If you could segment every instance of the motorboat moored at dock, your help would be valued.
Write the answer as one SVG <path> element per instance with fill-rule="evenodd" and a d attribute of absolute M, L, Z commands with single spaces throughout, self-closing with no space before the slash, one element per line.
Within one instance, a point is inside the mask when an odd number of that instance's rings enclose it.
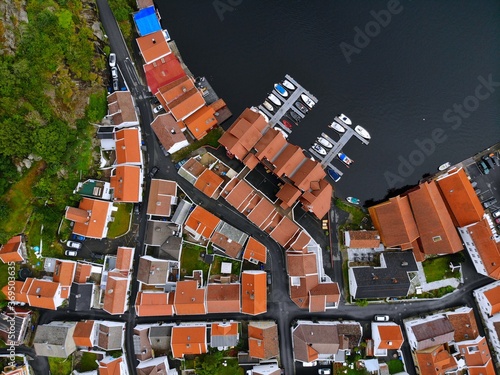
<path fill-rule="evenodd" d="M 268 110 L 271 112 L 275 111 L 274 110 L 273 106 L 266 100 L 265 102 L 264 100 L 263 106 Z"/>
<path fill-rule="evenodd" d="M 273 94 L 271 93 L 268 97 L 269 100 L 276 105 L 279 106 L 281 105 L 281 101 Z"/>
<path fill-rule="evenodd" d="M 298 126 L 298 121 L 299 123 L 302 118 L 297 114 L 297 113 L 292 110 L 291 110 L 288 112 L 288 116 L 292 118 Z"/>
<path fill-rule="evenodd" d="M 295 90 L 295 87 L 289 80 L 285 79 L 282 83 L 282 85 L 286 88 L 290 90 Z"/>
<path fill-rule="evenodd" d="M 351 197 L 347 197 L 346 200 L 350 203 L 355 205 L 359 205 L 360 204 L 360 200 L 359 198 Z"/>
<path fill-rule="evenodd" d="M 284 87 L 279 84 L 274 84 L 274 87 L 277 92 L 283 97 L 285 98 L 288 97 L 289 94 L 288 93 L 284 88 Z"/>
<path fill-rule="evenodd" d="M 281 120 L 284 126 L 289 129 L 292 130 L 293 126 L 291 122 L 288 120 L 284 118 Z"/>
<path fill-rule="evenodd" d="M 337 117 L 346 124 L 348 125 L 352 125 L 352 121 L 347 116 L 343 114 L 341 114 Z"/>
<path fill-rule="evenodd" d="M 332 143 L 328 141 L 328 140 L 323 137 L 318 137 L 317 140 L 320 145 L 326 148 L 331 149 L 333 147 Z"/>
<path fill-rule="evenodd" d="M 304 103 L 305 103 L 311 110 L 315 104 L 316 103 L 305 94 L 301 94 L 301 98 Z"/>
<path fill-rule="evenodd" d="M 331 168 L 327 168 L 327 172 L 330 177 L 331 177 L 334 182 L 338 182 L 341 178 L 341 176 L 336 172 L 332 169 Z"/>
<path fill-rule="evenodd" d="M 307 114 L 308 113 L 308 109 L 307 108 L 302 102 L 298 101 L 295 104 L 296 108 L 298 108 L 303 114 Z"/>
<path fill-rule="evenodd" d="M 318 154 L 323 155 L 323 156 L 327 154 L 326 150 L 320 145 L 318 143 L 314 143 L 312 147 L 312 149 L 318 153 Z"/>
<path fill-rule="evenodd" d="M 357 125 L 354 130 L 362 137 L 366 139 L 366 140 L 370 140 L 371 138 L 371 136 L 368 131 L 359 125 Z"/>
<path fill-rule="evenodd" d="M 353 160 L 348 157 L 348 156 L 341 152 L 338 153 L 338 158 L 348 167 L 354 162 Z"/>
<path fill-rule="evenodd" d="M 343 126 L 334 121 L 328 126 L 331 128 L 340 133 L 344 133 L 346 130 Z"/>
<path fill-rule="evenodd" d="M 449 162 L 447 162 L 445 163 L 440 166 L 439 166 L 438 170 L 441 171 L 443 171 L 447 169 L 451 166 L 451 163 Z"/>

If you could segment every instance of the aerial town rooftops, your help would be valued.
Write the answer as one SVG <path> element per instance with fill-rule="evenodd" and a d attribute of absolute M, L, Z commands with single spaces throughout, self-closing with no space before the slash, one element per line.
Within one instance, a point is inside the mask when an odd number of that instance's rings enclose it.
<path fill-rule="evenodd" d="M 272 321 L 251 321 L 248 326 L 248 337 L 249 355 L 254 358 L 265 360 L 279 356 L 279 348 L 278 331 L 276 323 Z"/>
<path fill-rule="evenodd" d="M 116 165 L 127 164 L 142 165 L 141 137 L 139 128 L 134 127 L 132 128 L 126 128 L 118 130 L 115 134 L 115 143 L 116 161 Z"/>
<path fill-rule="evenodd" d="M 345 243 L 348 248 L 356 249 L 357 248 L 378 248 L 380 245 L 380 234 L 376 231 L 371 231 L 363 230 L 361 231 L 345 231 Z"/>
<path fill-rule="evenodd" d="M 207 313 L 239 313 L 241 309 L 240 306 L 240 283 L 228 284 L 220 284 L 208 284 L 206 296 L 207 304 Z"/>
<path fill-rule="evenodd" d="M 265 271 L 243 271 L 242 274 L 241 284 L 242 290 L 241 294 L 242 296 L 242 313 L 252 315 L 256 315 L 264 313 L 267 311 L 267 290 L 266 283 L 267 275 Z"/>
<path fill-rule="evenodd" d="M 171 216 L 171 210 L 172 204 L 176 203 L 177 197 L 177 185 L 175 181 L 164 180 L 158 179 L 152 179 L 150 185 L 150 191 L 148 200 L 147 213 L 149 215 L 168 217 Z"/>
<path fill-rule="evenodd" d="M 113 199 L 117 202 L 130 202 L 134 203 L 142 201 L 142 181 L 143 177 L 141 168 L 139 166 L 129 165 L 120 165 L 113 169 L 110 179 L 110 184 L 113 191 Z"/>
<path fill-rule="evenodd" d="M 207 352 L 207 329 L 205 325 L 194 325 L 176 326 L 172 327 L 171 345 L 172 355 L 175 358 L 180 359 L 187 355 L 191 354 L 193 355 L 205 353 Z"/>
<path fill-rule="evenodd" d="M 175 292 L 163 293 L 141 291 L 137 293 L 135 306 L 136 314 L 139 316 L 172 316 L 174 312 L 173 304 Z"/>
<path fill-rule="evenodd" d="M 146 64 L 148 64 L 165 57 L 171 53 L 170 47 L 169 47 L 165 33 L 161 29 L 138 38 L 136 40 L 140 51 Z"/>
<path fill-rule="evenodd" d="M 333 187 L 324 179 L 319 179 L 321 180 L 311 182 L 309 191 L 305 191 L 299 199 L 302 204 L 304 209 L 313 213 L 317 218 L 321 219 L 327 214 L 331 207 L 331 203 L 333 191 Z"/>
<path fill-rule="evenodd" d="M 22 262 L 25 260 L 26 252 L 25 247 L 25 243 L 23 235 L 18 235 L 9 239 L 6 244 L 0 246 L 0 259 L 3 263 L 14 262 Z"/>
<path fill-rule="evenodd" d="M 198 178 L 193 186 L 195 187 L 206 195 L 211 198 L 217 199 L 220 193 L 220 188 L 224 182 L 224 179 L 213 171 L 209 169 L 205 169 Z"/>
<path fill-rule="evenodd" d="M 176 121 L 171 114 L 161 114 L 155 118 L 155 119 L 151 124 L 151 126 L 161 144 L 164 147 L 165 151 L 171 154 L 188 145 L 189 144 L 182 130 L 184 127 L 183 121 Z"/>
<path fill-rule="evenodd" d="M 220 219 L 202 207 L 200 206 L 196 206 L 189 216 L 185 223 L 185 228 L 197 236 L 200 236 L 206 239 L 210 238 L 212 234 L 220 222 Z"/>
<path fill-rule="evenodd" d="M 80 201 L 79 208 L 67 207 L 65 217 L 69 220 L 75 222 L 73 229 L 73 233 L 81 235 L 85 237 L 101 239 L 107 236 L 107 225 L 111 216 L 112 203 L 88 198 L 84 198 Z"/>
<path fill-rule="evenodd" d="M 172 52 L 164 57 L 148 64 L 144 65 L 144 69 L 149 90 L 154 93 L 158 91 L 158 88 L 187 75 L 178 59 Z"/>
<path fill-rule="evenodd" d="M 198 281 L 194 280 L 186 280 L 184 281 L 178 281 L 177 283 L 174 301 L 175 310 L 177 315 L 201 315 L 206 314 L 205 292 L 205 288 L 198 287 Z"/>
<path fill-rule="evenodd" d="M 244 250 L 243 259 L 251 261 L 255 261 L 263 263 L 266 263 L 267 259 L 267 248 L 261 243 L 252 237 L 249 238 Z"/>
<path fill-rule="evenodd" d="M 208 106 L 203 106 L 197 110 L 184 119 L 184 122 L 189 131 L 195 139 L 199 140 L 206 136 L 210 129 L 218 125 L 218 121 L 213 108 Z"/>
<path fill-rule="evenodd" d="M 272 229 L 270 236 L 279 244 L 285 248 L 290 242 L 294 236 L 298 233 L 300 229 L 297 224 L 287 217 L 283 217 L 275 228 Z"/>
<path fill-rule="evenodd" d="M 138 125 L 139 123 L 133 99 L 130 91 L 115 91 L 107 96 L 108 108 L 108 113 L 106 117 L 110 120 L 113 125 L 118 126 L 129 126 Z"/>

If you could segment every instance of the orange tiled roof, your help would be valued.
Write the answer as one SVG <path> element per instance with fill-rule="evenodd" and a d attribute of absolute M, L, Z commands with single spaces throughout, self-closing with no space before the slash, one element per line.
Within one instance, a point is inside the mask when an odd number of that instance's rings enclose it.
<path fill-rule="evenodd" d="M 166 85 L 186 75 L 186 74 L 177 57 L 173 54 L 170 54 L 165 57 L 143 66 L 146 76 L 148 86 L 151 92 L 156 93 L 159 87 Z"/>
<path fill-rule="evenodd" d="M 195 88 L 193 88 L 183 93 L 183 94 L 167 104 L 167 108 L 171 113 L 177 121 L 183 120 L 190 116 L 205 105 L 205 102 L 200 92 Z"/>
<path fill-rule="evenodd" d="M 146 316 L 172 316 L 174 312 L 173 308 L 173 304 L 175 292 L 165 293 L 143 292 L 138 292 L 137 294 L 135 306 L 136 314 L 141 317 Z"/>
<path fill-rule="evenodd" d="M 326 311 L 327 305 L 336 305 L 337 307 L 340 300 L 340 292 L 337 283 L 321 283 L 309 290 L 309 312 L 322 312 Z"/>
<path fill-rule="evenodd" d="M 439 345 L 423 350 L 417 351 L 416 354 L 419 369 L 421 375 L 439 375 L 443 374 L 447 371 L 452 370 L 457 368 L 457 363 L 454 357 L 445 349 L 443 345 Z"/>
<path fill-rule="evenodd" d="M 290 297 L 295 304 L 300 308 L 309 308 L 309 292 L 319 284 L 318 275 L 314 274 L 303 277 L 298 277 L 293 281 L 298 281 L 300 285 L 292 284 L 290 277 Z"/>
<path fill-rule="evenodd" d="M 191 229 L 205 238 L 210 238 L 215 229 L 219 223 L 220 219 L 211 213 L 200 206 L 196 206 L 189 216 L 185 223 L 185 227 L 191 228 Z"/>
<path fill-rule="evenodd" d="M 206 167 L 199 162 L 199 161 L 194 158 L 190 158 L 181 168 L 186 171 L 188 172 L 195 177 L 199 177 L 206 169 Z"/>
<path fill-rule="evenodd" d="M 293 185 L 289 183 L 285 183 L 276 194 L 276 197 L 282 201 L 280 206 L 285 209 L 293 206 L 302 193 L 298 188 Z"/>
<path fill-rule="evenodd" d="M 249 185 L 249 183 L 244 180 L 239 180 L 236 178 L 231 181 L 236 181 L 236 185 L 231 184 L 232 188 L 227 195 L 223 194 L 227 202 L 237 209 L 238 211 L 243 212 L 246 207 L 246 203 L 248 202 L 248 198 L 251 198 L 255 193 L 254 189 Z M 225 191 L 228 191 L 226 185 Z"/>
<path fill-rule="evenodd" d="M 302 253 L 286 252 L 287 270 L 288 276 L 303 276 L 317 274 L 316 253 Z"/>
<path fill-rule="evenodd" d="M 287 217 L 283 217 L 283 218 L 273 230 L 271 231 L 270 236 L 279 244 L 284 247 L 286 247 L 294 236 L 300 230 L 297 224 Z"/>
<path fill-rule="evenodd" d="M 130 91 L 116 91 L 107 96 L 108 108 L 108 118 L 110 117 L 112 125 L 120 125 L 124 123 L 133 124 L 138 124 L 138 120 L 133 100 Z"/>
<path fill-rule="evenodd" d="M 313 190 L 304 192 L 303 194 L 299 199 L 303 206 L 305 210 L 312 212 L 317 218 L 322 219 L 328 212 L 331 206 L 331 202 L 333 193 L 333 188 L 324 178 L 318 181 L 319 189 L 313 189 Z M 311 186 L 313 185 L 311 182 Z"/>
<path fill-rule="evenodd" d="M 64 293 L 60 293 L 62 298 L 68 298 L 71 285 L 73 281 L 74 276 L 76 267 L 76 263 L 72 261 L 64 261 L 57 259 L 55 265 L 53 276 L 53 281 L 61 284 L 64 289 Z"/>
<path fill-rule="evenodd" d="M 113 191 L 113 197 L 115 201 L 124 202 L 139 202 L 141 199 L 141 193 L 142 175 L 140 166 L 121 165 L 116 167 L 113 172 L 115 173 L 110 178 L 110 184 Z"/>
<path fill-rule="evenodd" d="M 76 223 L 85 223 L 89 220 L 90 216 L 89 212 L 84 209 L 72 207 L 67 207 L 65 216 L 66 218 L 67 219 Z"/>
<path fill-rule="evenodd" d="M 253 315 L 261 314 L 267 312 L 267 301 L 266 272 L 262 271 L 244 271 L 242 274 L 241 284 L 242 288 L 242 313 Z"/>
<path fill-rule="evenodd" d="M 254 147 L 256 151 L 255 157 L 259 160 L 267 159 L 271 160 L 288 144 L 281 132 L 273 128 L 269 128 L 262 138 L 258 141 Z"/>
<path fill-rule="evenodd" d="M 218 121 L 215 115 L 214 109 L 205 105 L 192 114 L 188 117 L 183 120 L 186 126 L 195 139 L 199 140 L 206 136 L 210 129 L 218 125 Z"/>
<path fill-rule="evenodd" d="M 76 323 L 75 329 L 73 333 L 73 339 L 76 345 L 80 347 L 93 347 L 92 337 L 92 333 L 94 326 L 94 320 L 88 320 L 86 321 L 81 321 Z"/>
<path fill-rule="evenodd" d="M 396 350 L 400 349 L 400 348 L 403 343 L 404 339 L 402 333 L 401 326 L 393 324 L 388 325 L 378 324 L 377 327 L 381 341 L 378 348 L 381 349 L 392 349 Z"/>
<path fill-rule="evenodd" d="M 248 333 L 249 355 L 254 358 L 265 359 L 269 359 L 278 356 L 279 352 L 278 344 L 279 346 L 277 325 L 273 322 L 264 322 L 251 322 L 248 326 Z"/>
<path fill-rule="evenodd" d="M 162 30 L 144 36 L 136 38 L 137 43 L 139 47 L 141 53 L 144 59 L 145 63 L 150 63 L 163 57 L 171 53 L 171 52 L 164 34 Z"/>
<path fill-rule="evenodd" d="M 259 201 L 255 207 L 247 216 L 249 220 L 263 230 L 269 225 L 270 218 L 272 218 L 275 214 L 275 209 L 271 202 L 264 198 Z"/>
<path fill-rule="evenodd" d="M 106 357 L 106 358 L 100 361 L 99 364 L 99 375 L 121 375 L 122 373 L 120 366 L 123 361 L 122 357 L 116 358 L 116 359 L 112 357 Z"/>
<path fill-rule="evenodd" d="M 15 281 L 14 289 L 15 295 L 15 301 L 26 303 L 29 303 L 26 293 L 22 291 L 22 290 L 26 283 L 31 283 L 33 279 L 28 278 L 25 282 L 19 281 Z M 10 286 L 6 285 L 2 288 L 2 292 L 7 298 L 9 295 L 9 287 Z"/>
<path fill-rule="evenodd" d="M 484 292 L 484 295 L 488 301 L 491 307 L 490 312 L 489 310 L 489 315 L 492 316 L 500 312 L 500 285 L 497 285 L 497 286 Z"/>
<path fill-rule="evenodd" d="M 244 158 L 242 161 L 245 166 L 252 170 L 259 164 L 259 160 L 256 158 L 254 154 L 250 153 L 248 153 Z"/>
<path fill-rule="evenodd" d="M 205 171 L 199 176 L 194 185 L 195 187 L 206 195 L 211 198 L 217 199 L 219 195 L 219 189 L 224 182 L 223 178 L 211 170 L 205 168 Z"/>
<path fill-rule="evenodd" d="M 386 247 L 394 247 L 408 245 L 406 248 L 410 248 L 412 242 L 416 240 L 419 236 L 417 226 L 413 217 L 410 206 L 408 197 L 397 196 L 377 205 L 373 206 L 368 209 L 374 225 L 380 234 L 382 241 Z"/>
<path fill-rule="evenodd" d="M 227 323 L 229 324 L 213 323 L 211 325 L 211 335 L 214 336 L 218 336 L 237 335 L 238 333 L 238 323 L 234 322 Z"/>
<path fill-rule="evenodd" d="M 117 248 L 117 257 L 115 267 L 117 270 L 124 271 L 125 273 L 131 270 L 132 266 L 134 252 L 134 248 L 121 246 Z"/>
<path fill-rule="evenodd" d="M 465 172 L 462 168 L 457 169 L 453 169 L 441 176 L 436 181 L 438 186 L 452 214 L 456 226 L 462 227 L 472 224 L 481 220 L 484 214 L 484 210 L 478 197 L 475 193 L 474 189 Z"/>
<path fill-rule="evenodd" d="M 307 246 L 311 240 L 311 237 L 304 230 L 300 230 L 295 237 L 291 243 L 289 244 L 290 250 L 298 251 L 303 252 L 307 252 Z"/>
<path fill-rule="evenodd" d="M 361 231 L 350 231 L 346 232 L 349 236 L 349 244 L 345 244 L 350 248 L 378 248 L 380 245 L 380 234 L 376 231 L 370 231 L 365 230 Z"/>
<path fill-rule="evenodd" d="M 171 338 L 171 342 L 172 356 L 175 358 L 182 358 L 186 355 L 193 355 L 205 353 L 207 352 L 207 337 L 206 326 L 187 326 L 176 326 L 172 327 Z"/>
<path fill-rule="evenodd" d="M 240 313 L 240 284 L 208 284 L 207 289 L 206 302 L 207 300 L 207 313 Z"/>
<path fill-rule="evenodd" d="M 485 267 L 489 277 L 500 280 L 500 243 L 495 242 L 492 238 L 492 232 L 486 219 L 482 219 L 481 221 L 466 228 L 467 229 L 475 245 L 484 266 Z"/>
<path fill-rule="evenodd" d="M 308 191 L 313 188 L 312 185 L 313 182 L 322 180 L 327 176 L 322 166 L 319 162 L 307 158 L 300 166 L 296 171 L 294 171 L 290 178 L 299 189 L 303 191 Z"/>
<path fill-rule="evenodd" d="M 296 145 L 288 144 L 288 146 L 271 161 L 275 168 L 273 172 L 279 177 L 282 177 L 283 175 L 290 176 L 298 166 L 302 163 L 307 159 L 303 153 L 302 149 Z"/>
<path fill-rule="evenodd" d="M 92 266 L 89 264 L 77 262 L 76 269 L 74 277 L 74 282 L 79 283 L 86 283 L 91 274 Z"/>
<path fill-rule="evenodd" d="M 171 114 L 161 114 L 155 118 L 155 120 L 151 123 L 151 127 L 156 135 L 158 139 L 167 152 L 173 152 L 178 150 L 181 146 L 183 147 L 187 146 L 188 142 L 182 130 L 185 126 L 181 121 L 177 122 Z"/>
<path fill-rule="evenodd" d="M 257 261 L 262 263 L 266 263 L 267 259 L 267 248 L 261 243 L 252 237 L 249 238 L 244 250 L 243 259 L 249 260 L 253 259 Z"/>
<path fill-rule="evenodd" d="M 215 246 L 224 251 L 227 256 L 234 258 L 239 258 L 243 245 L 231 239 L 225 235 L 219 232 L 215 231 L 211 236 L 210 240 Z"/>
<path fill-rule="evenodd" d="M 425 254 L 445 254 L 454 253 L 463 250 L 462 242 L 454 225 L 450 215 L 436 185 L 435 181 L 420 184 L 415 190 L 408 193 L 408 196 L 420 237 L 421 246 Z"/>
<path fill-rule="evenodd" d="M 58 296 L 60 292 L 60 284 L 56 282 L 39 279 L 31 279 L 31 282 L 28 284 L 29 288 L 26 292 L 27 297 L 29 303 L 31 307 L 36 307 L 54 310 L 57 308 L 55 301 Z M 26 282 L 29 280 L 27 278 Z"/>
<path fill-rule="evenodd" d="M 205 288 L 198 288 L 198 282 L 194 280 L 186 280 L 184 281 L 178 281 L 175 294 L 174 301 L 175 310 L 177 315 L 199 315 L 206 314 L 205 297 Z"/>
<path fill-rule="evenodd" d="M 112 203 L 88 198 L 83 198 L 79 205 L 80 211 L 77 212 L 85 212 L 89 213 L 88 219 L 82 222 L 81 220 L 75 222 L 73 229 L 74 233 L 87 237 L 100 239 L 105 237 L 107 232 L 108 217 L 108 213 L 110 213 Z M 72 214 L 76 211 L 72 207 L 68 207 L 66 213 L 66 218 L 73 221 L 76 217 Z"/>
<path fill-rule="evenodd" d="M 140 132 L 139 128 L 135 127 L 136 128 L 126 128 L 119 130 L 115 133 L 115 143 L 116 163 L 117 165 L 124 164 L 142 164 L 142 154 L 140 142 Z"/>
<path fill-rule="evenodd" d="M 20 262 L 25 261 L 20 252 L 20 248 L 22 243 L 22 235 L 18 235 L 11 238 L 9 240 L 6 244 L 0 247 L 0 258 L 4 263 L 13 262 Z"/>
<path fill-rule="evenodd" d="M 172 201 L 176 198 L 177 194 L 177 185 L 175 181 L 162 180 L 158 179 L 151 179 L 150 190 L 147 209 L 147 215 L 163 216 L 167 216 L 167 217 L 171 215 L 171 209 Z"/>
<path fill-rule="evenodd" d="M 126 304 L 129 281 L 125 276 L 118 272 L 109 272 L 105 290 L 104 297 L 103 309 L 107 312 L 114 315 L 119 314 L 123 314 L 126 310 Z"/>
<path fill-rule="evenodd" d="M 192 79 L 186 75 L 163 86 L 159 87 L 155 95 L 162 105 L 166 108 L 167 104 L 173 101 L 184 94 L 186 92 L 192 89 L 195 89 L 195 85 Z"/>

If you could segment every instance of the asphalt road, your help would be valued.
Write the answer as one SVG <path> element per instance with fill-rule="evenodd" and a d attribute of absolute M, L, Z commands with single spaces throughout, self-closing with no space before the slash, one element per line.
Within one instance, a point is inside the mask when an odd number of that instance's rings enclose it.
<path fill-rule="evenodd" d="M 153 166 L 157 166 L 161 169 L 155 177 L 177 181 L 179 185 L 192 200 L 236 227 L 255 237 L 269 249 L 269 262 L 273 278 L 267 313 L 254 318 L 260 320 L 268 319 L 277 321 L 279 330 L 281 362 L 286 374 L 293 374 L 295 368 L 293 358 L 290 326 L 293 321 L 299 319 L 338 319 L 359 321 L 364 327 L 368 327 L 374 314 L 388 314 L 400 325 L 405 318 L 441 309 L 465 304 L 475 306 L 471 291 L 488 283 L 491 279 L 478 275 L 468 262 L 463 269 L 467 282 L 460 291 L 438 301 L 398 302 L 389 304 L 383 303 L 362 308 L 354 305 L 346 305 L 343 300 L 339 309 L 322 313 L 312 314 L 300 309 L 290 300 L 288 290 L 288 279 L 286 275 L 284 253 L 283 249 L 266 234 L 262 232 L 244 217 L 238 213 L 223 200 L 216 201 L 208 198 L 183 179 L 178 179 L 177 171 L 169 158 L 165 157 L 149 126 L 153 119 L 151 108 L 151 94 L 141 82 L 114 17 L 106 0 L 97 0 L 100 18 L 112 50 L 117 56 L 117 64 L 133 96 L 140 115 L 142 134 L 147 146 L 147 172 Z M 120 316 L 112 316 L 102 311 L 94 310 L 87 312 L 41 311 L 40 324 L 58 320 L 103 319 L 126 322 L 125 350 L 130 374 L 136 374 L 136 361 L 133 349 L 133 329 L 136 324 L 156 323 L 160 317 L 146 318 L 136 318 L 133 306 L 137 292 L 138 283 L 133 281 L 129 300 L 130 304 L 129 311 Z M 333 263 L 329 258 L 324 260 L 327 272 L 342 290 L 342 275 L 340 255 L 336 246 L 337 238 L 332 238 Z M 201 316 L 177 316 L 163 321 L 205 321 L 209 319 L 252 319 L 244 314 L 221 314 Z M 309 215 L 302 215 L 298 222 L 312 234 L 315 239 L 326 248 L 327 240 L 319 228 L 318 222 Z M 144 251 L 144 240 L 146 225 L 146 214 L 144 209 L 140 214 L 140 224 L 134 261 L 136 265 Z M 37 359 L 32 364 L 38 374 L 49 374 L 46 358 L 34 356 L 33 349 L 19 347 Z M 402 349 L 409 374 L 415 373 L 407 340 Z M 329 232 L 334 233 L 338 217 L 333 210 L 330 214 L 332 228 Z M 150 179 L 147 175 L 144 197 L 149 195 Z M 137 272 L 135 267 L 132 280 L 136 280 Z M 481 320 L 476 315 L 477 323 L 481 326 Z"/>

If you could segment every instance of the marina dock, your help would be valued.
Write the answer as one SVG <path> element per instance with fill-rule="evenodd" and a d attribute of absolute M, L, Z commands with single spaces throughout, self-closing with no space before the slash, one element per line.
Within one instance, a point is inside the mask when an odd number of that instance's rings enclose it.
<path fill-rule="evenodd" d="M 313 155 L 315 159 L 321 163 L 325 168 L 330 168 L 334 171 L 341 177 L 344 173 L 334 166 L 332 162 L 337 156 L 340 151 L 341 153 L 343 148 L 353 136 L 359 139 L 363 144 L 368 145 L 369 141 L 362 137 L 353 129 L 339 118 L 335 117 L 334 121 L 342 125 L 346 129 L 345 133 L 342 133 L 340 138 L 338 141 L 334 141 L 333 139 L 323 132 L 321 136 L 330 142 L 334 146 L 330 149 L 324 149 L 327 151 L 326 155 L 321 155 L 312 148 L 313 147 L 309 148 L 309 152 Z M 336 131 L 332 129 L 332 131 Z"/>

